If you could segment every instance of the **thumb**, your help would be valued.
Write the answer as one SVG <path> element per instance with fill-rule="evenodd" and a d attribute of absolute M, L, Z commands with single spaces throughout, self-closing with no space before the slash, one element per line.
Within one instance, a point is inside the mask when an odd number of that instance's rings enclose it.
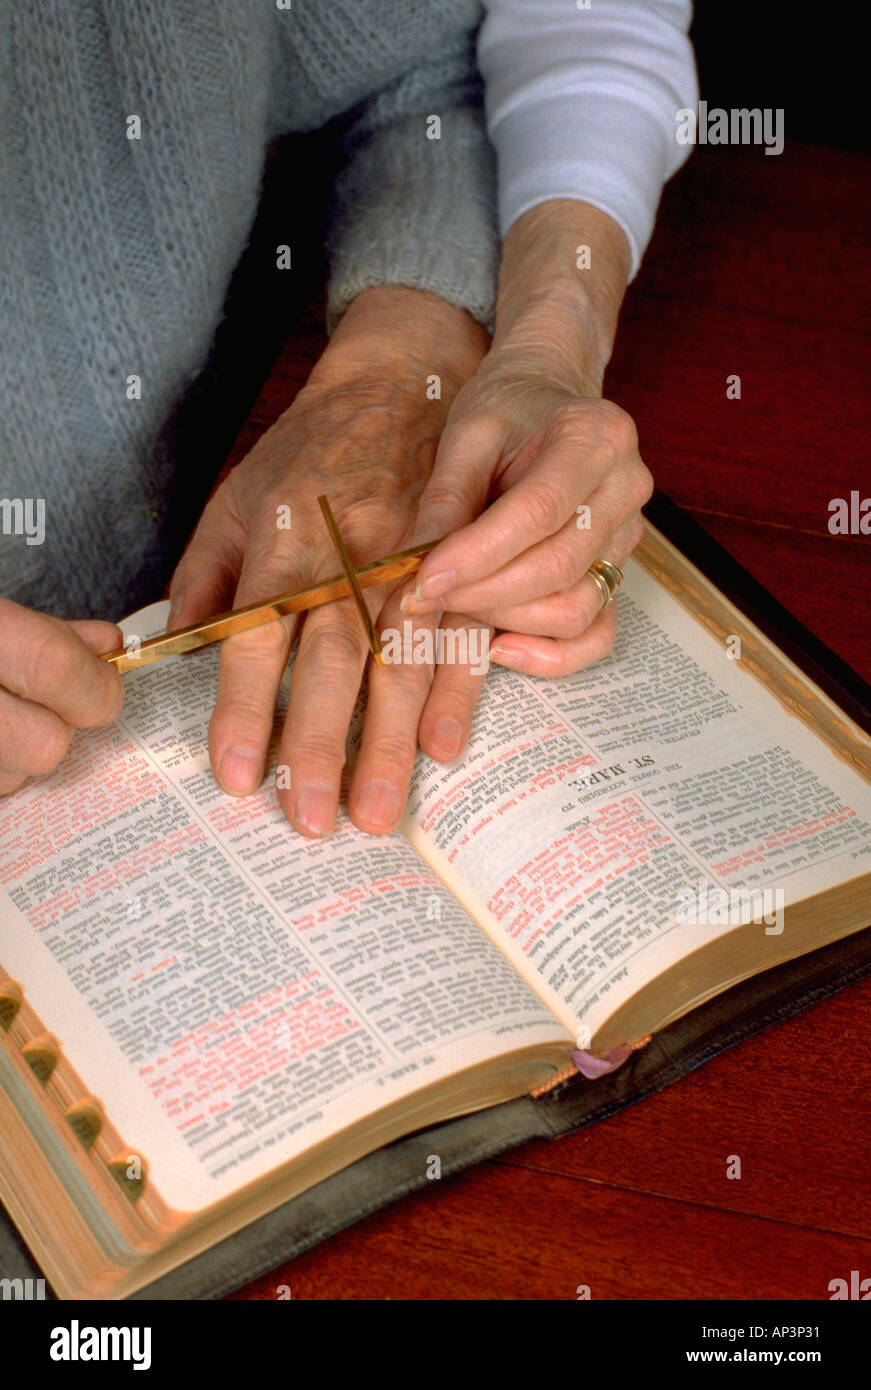
<path fill-rule="evenodd" d="M 422 539 L 444 534 L 470 522 L 480 513 L 486 503 L 494 470 L 500 456 L 504 433 L 498 421 L 473 418 L 452 424 L 449 420 L 440 440 L 432 473 L 419 502 L 416 530 Z"/>
<path fill-rule="evenodd" d="M 67 624 L 91 651 L 98 655 L 118 649 L 123 645 L 123 634 L 118 626 L 110 622 L 95 620 L 77 620 L 70 620 Z"/>
<path fill-rule="evenodd" d="M 441 579 L 454 568 L 451 556 L 457 549 L 452 533 L 474 521 L 485 508 L 504 442 L 504 430 L 499 421 L 472 417 L 452 425 L 449 421 L 440 441 L 432 474 L 421 496 L 415 528 L 415 543 L 441 536 L 447 538 L 425 556 L 416 574 L 416 593 L 428 580 Z"/>
<path fill-rule="evenodd" d="M 219 491 L 209 503 L 173 575 L 169 595 L 171 603 L 167 626 L 168 632 L 199 622 L 231 607 L 242 564 L 247 533 L 242 523 L 229 513 Z"/>

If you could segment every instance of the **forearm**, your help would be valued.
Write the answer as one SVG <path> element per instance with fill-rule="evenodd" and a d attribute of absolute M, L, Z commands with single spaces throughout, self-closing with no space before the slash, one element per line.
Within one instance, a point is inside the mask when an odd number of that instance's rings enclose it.
<path fill-rule="evenodd" d="M 630 271 L 630 248 L 622 230 L 613 219 L 599 209 L 576 199 L 554 199 L 532 208 L 513 222 L 505 239 L 500 273 L 493 346 L 494 366 L 521 355 L 531 369 L 574 390 L 599 393 L 612 350 L 619 312 Z"/>

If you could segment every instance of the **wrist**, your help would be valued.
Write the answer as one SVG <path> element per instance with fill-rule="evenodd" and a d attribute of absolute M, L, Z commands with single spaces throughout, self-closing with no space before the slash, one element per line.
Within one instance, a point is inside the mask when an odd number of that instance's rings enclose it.
<path fill-rule="evenodd" d="M 549 380 L 577 394 L 600 396 L 611 345 L 603 343 L 589 304 L 556 294 L 538 295 L 515 307 L 509 326 L 494 334 L 493 345 L 487 359 L 488 369 L 511 373 L 520 372 Z"/>
<path fill-rule="evenodd" d="M 438 375 L 446 386 L 456 391 L 474 374 L 487 350 L 490 341 L 484 328 L 466 311 L 432 293 L 398 285 L 386 285 L 367 289 L 355 297 L 337 324 L 327 347 L 311 377 L 346 380 L 364 373 L 376 376 L 385 372 L 402 377 Z"/>
<path fill-rule="evenodd" d="M 527 356 L 535 369 L 557 378 L 601 384 L 612 350 L 618 317 L 630 267 L 630 250 L 622 229 L 603 211 L 574 199 L 553 200 L 530 209 L 515 221 L 505 238 L 492 349 L 504 356 Z"/>

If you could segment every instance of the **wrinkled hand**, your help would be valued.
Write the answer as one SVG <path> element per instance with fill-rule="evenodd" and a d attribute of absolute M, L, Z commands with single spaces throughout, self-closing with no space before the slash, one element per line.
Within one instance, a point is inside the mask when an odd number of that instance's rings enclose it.
<path fill-rule="evenodd" d="M 357 296 L 303 392 L 216 492 L 173 579 L 171 628 L 319 580 L 338 568 L 316 498 L 326 492 L 355 564 L 454 530 L 424 561 L 415 580 L 365 594 L 378 627 L 401 629 L 409 613 L 417 625 L 502 629 L 490 656 L 503 664 L 541 676 L 574 671 L 608 653 L 615 637 L 615 606 L 600 610 L 600 590 L 586 572 L 597 557 L 622 565 L 642 533 L 640 509 L 651 493 L 652 479 L 638 455 L 634 425 L 622 409 L 601 399 L 599 376 L 550 348 L 560 341 L 560 311 L 551 325 L 536 314 L 528 319 L 546 350 L 526 352 L 523 334 L 485 353 L 486 337 L 468 316 L 426 293 L 384 286 Z M 291 774 L 277 794 L 288 819 L 306 835 L 327 834 L 335 822 L 347 731 L 368 655 L 363 627 L 349 599 L 233 637 L 221 644 L 219 692 L 210 728 L 210 754 L 216 777 L 226 791 L 243 796 L 261 784 L 277 691 L 295 634 L 302 630 L 277 764 Z M 360 828 L 377 834 L 394 829 L 401 817 L 417 745 L 437 760 L 455 758 L 465 745 L 483 676 L 468 665 L 402 665 L 371 669 L 366 720 L 348 799 L 349 813 Z M 424 386 L 434 373 L 442 377 L 441 400 L 431 400 Z"/>
<path fill-rule="evenodd" d="M 122 632 L 111 623 L 86 620 L 67 622 L 23 607 L 7 599 L 0 599 L 0 795 L 11 793 L 28 779 L 52 772 L 65 756 L 73 731 L 110 723 L 118 717 L 123 703 L 123 682 L 112 666 L 99 660 L 96 654 L 121 646 Z"/>
<path fill-rule="evenodd" d="M 571 673 L 609 653 L 616 627 L 616 605 L 601 610 L 600 590 L 586 571 L 600 557 L 621 567 L 643 533 L 640 509 L 652 493 L 652 478 L 639 456 L 634 422 L 621 408 L 601 398 L 597 384 L 579 377 L 566 383 L 550 378 L 523 351 L 494 349 L 456 399 L 441 441 L 432 477 L 422 497 L 418 526 L 428 535 L 454 533 L 424 559 L 403 611 L 426 615 L 447 606 L 501 631 L 489 654 L 492 661 L 540 676 Z"/>
<path fill-rule="evenodd" d="M 367 292 L 354 301 L 307 384 L 288 409 L 216 491 L 172 580 L 170 628 L 321 580 L 340 568 L 316 499 L 326 492 L 355 565 L 424 540 L 415 529 L 418 505 L 452 398 L 483 356 L 487 337 L 469 316 L 430 295 L 396 287 Z M 325 834 L 334 827 L 347 732 L 369 651 L 358 612 L 348 599 L 230 637 L 221 644 L 219 690 L 210 728 L 210 756 L 216 778 L 226 791 L 241 796 L 261 785 L 278 688 L 296 632 L 302 628 L 277 764 L 289 770 L 289 788 L 277 779 L 279 800 L 289 820 L 306 835 Z M 363 739 L 349 794 L 349 810 L 358 827 L 374 833 L 392 830 L 400 820 L 418 741 L 435 758 L 453 758 L 465 741 L 481 679 L 466 667 L 391 665 L 379 671 L 372 662 Z M 402 626 L 397 585 L 366 591 L 368 605 L 380 628 Z M 442 372 L 442 401 L 427 398 L 427 376 Z"/>

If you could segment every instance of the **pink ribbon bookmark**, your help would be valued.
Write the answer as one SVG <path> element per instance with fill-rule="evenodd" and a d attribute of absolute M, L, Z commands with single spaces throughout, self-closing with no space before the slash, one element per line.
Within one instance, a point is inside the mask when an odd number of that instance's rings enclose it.
<path fill-rule="evenodd" d="M 649 1036 L 631 1045 L 624 1045 L 611 1049 L 602 1056 L 597 1056 L 585 1051 L 573 1050 L 570 1055 L 574 1064 L 579 1072 L 588 1079 L 593 1080 L 616 1070 L 635 1051 L 645 1046 L 650 1040 Z"/>

